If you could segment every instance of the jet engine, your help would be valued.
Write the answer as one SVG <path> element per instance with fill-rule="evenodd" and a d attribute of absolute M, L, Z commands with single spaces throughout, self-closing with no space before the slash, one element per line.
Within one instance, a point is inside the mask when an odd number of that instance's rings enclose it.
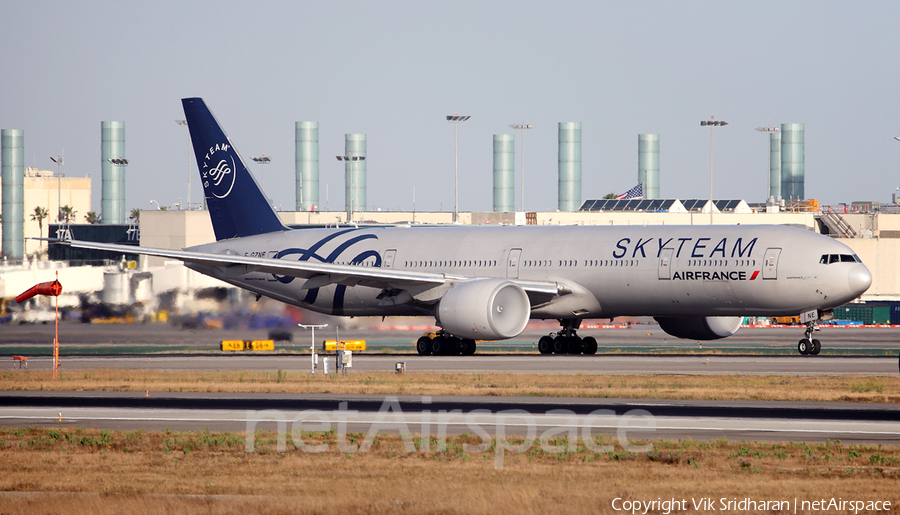
<path fill-rule="evenodd" d="M 663 331 L 670 335 L 680 338 L 698 340 L 712 340 L 724 338 L 733 335 L 740 327 L 744 317 L 715 317 L 690 316 L 686 317 L 654 317 Z"/>
<path fill-rule="evenodd" d="M 435 317 L 444 330 L 457 337 L 485 340 L 497 340 L 515 337 L 525 329 L 531 314 L 531 306 L 527 294 L 518 284 L 502 279 L 484 279 L 460 284 L 452 288 L 443 295 L 435 312 Z"/>

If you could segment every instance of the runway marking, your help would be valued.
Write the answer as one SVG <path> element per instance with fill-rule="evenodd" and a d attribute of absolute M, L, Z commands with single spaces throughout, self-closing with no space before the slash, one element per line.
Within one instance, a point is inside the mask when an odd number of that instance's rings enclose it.
<path fill-rule="evenodd" d="M 627 431 L 651 432 L 655 430 L 674 430 L 778 433 L 839 434 L 895 436 L 900 436 L 899 431 L 883 431 L 838 429 L 830 430 L 808 429 L 788 429 L 745 427 L 698 427 L 685 425 L 661 426 L 656 424 L 655 428 L 639 426 L 626 426 Z M 251 422 L 277 424 L 278 421 L 268 418 L 253 419 L 239 418 L 181 418 L 159 417 L 95 417 L 63 416 L 63 422 L 79 421 L 146 422 L 241 423 Z M 554 424 L 547 422 L 532 425 L 521 423 L 502 423 L 504 427 L 518 428 L 541 427 L 584 429 L 619 429 L 620 425 Z M 462 426 L 469 427 L 473 425 L 487 427 L 499 425 L 496 419 L 492 421 L 468 422 L 440 422 L 446 426 Z M 0 416 L 0 420 L 37 420 L 58 421 L 58 416 Z M 421 424 L 421 420 L 387 420 L 378 420 L 379 425 L 387 426 L 404 423 L 413 426 Z M 376 418 L 346 420 L 347 425 L 376 424 Z M 479 418 L 491 416 L 486 414 L 477 414 Z M 430 424 L 436 424 L 437 420 L 429 420 Z M 507 418 L 517 418 L 516 414 Z"/>

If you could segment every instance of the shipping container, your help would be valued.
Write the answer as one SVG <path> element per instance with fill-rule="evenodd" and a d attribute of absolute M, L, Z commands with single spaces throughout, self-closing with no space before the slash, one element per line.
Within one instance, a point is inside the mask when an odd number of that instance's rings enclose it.
<path fill-rule="evenodd" d="M 847 304 L 834 309 L 834 316 L 835 320 L 842 320 L 857 321 L 866 324 L 890 324 L 891 312 L 891 307 L 884 305 L 858 304 Z"/>
<path fill-rule="evenodd" d="M 890 307 L 890 321 L 891 325 L 900 325 L 900 301 L 867 301 L 865 305 L 884 305 Z"/>

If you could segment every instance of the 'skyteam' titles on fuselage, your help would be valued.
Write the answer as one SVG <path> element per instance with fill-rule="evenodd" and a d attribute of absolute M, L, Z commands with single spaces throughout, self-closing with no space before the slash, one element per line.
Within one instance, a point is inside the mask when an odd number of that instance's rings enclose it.
<path fill-rule="evenodd" d="M 632 239 L 626 237 L 619 240 L 616 244 L 616 250 L 613 251 L 612 256 L 617 259 L 625 257 L 631 251 L 631 258 L 636 258 L 639 251 L 642 257 L 647 258 L 647 253 L 645 247 L 653 241 L 657 249 L 656 257 L 659 258 L 663 249 L 668 248 L 670 243 L 677 242 L 676 258 L 681 257 L 682 251 L 690 252 L 689 257 L 694 258 L 713 258 L 718 256 L 724 258 L 743 257 L 750 257 L 758 238 L 754 238 L 744 245 L 742 238 L 736 238 L 732 244 L 728 243 L 728 238 L 721 238 L 708 254 L 704 249 L 709 249 L 712 238 L 705 237 L 695 238 L 690 237 L 674 238 L 669 238 L 665 241 L 661 238 L 640 238 L 631 246 Z M 685 246 L 689 242 L 693 242 L 693 245 L 689 244 Z M 649 247 L 651 253 L 653 247 Z"/>

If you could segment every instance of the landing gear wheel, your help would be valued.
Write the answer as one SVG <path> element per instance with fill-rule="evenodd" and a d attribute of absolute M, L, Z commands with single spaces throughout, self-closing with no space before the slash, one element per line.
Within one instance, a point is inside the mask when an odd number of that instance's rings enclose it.
<path fill-rule="evenodd" d="M 466 356 L 470 356 L 474 354 L 476 350 L 476 342 L 471 339 L 461 339 L 460 342 L 460 354 Z"/>
<path fill-rule="evenodd" d="M 575 336 L 566 338 L 566 350 L 568 354 L 581 354 L 583 345 L 581 338 Z"/>
<path fill-rule="evenodd" d="M 539 339 L 538 345 L 538 349 L 541 354 L 549 354 L 553 352 L 554 346 L 554 340 L 549 336 L 544 336 Z"/>
<path fill-rule="evenodd" d="M 598 344 L 595 338 L 591 337 L 585 337 L 583 340 L 584 349 L 583 353 L 591 355 L 596 354 L 598 348 Z"/>
<path fill-rule="evenodd" d="M 447 354 L 450 347 L 448 339 L 442 336 L 438 336 L 432 339 L 432 347 L 431 345 L 432 354 L 438 356 Z"/>
<path fill-rule="evenodd" d="M 816 325 L 816 321 L 811 321 L 806 323 L 806 327 L 804 333 L 804 338 L 798 344 L 798 350 L 801 355 L 818 355 L 821 349 L 821 344 L 818 339 L 813 339 L 812 336 L 817 329 Z"/>
<path fill-rule="evenodd" d="M 423 336 L 418 339 L 416 346 L 417 353 L 421 356 L 426 356 L 432 354 L 432 340 L 426 336 Z"/>
<path fill-rule="evenodd" d="M 565 354 L 567 351 L 566 338 L 558 336 L 553 339 L 553 352 L 556 354 Z"/>

